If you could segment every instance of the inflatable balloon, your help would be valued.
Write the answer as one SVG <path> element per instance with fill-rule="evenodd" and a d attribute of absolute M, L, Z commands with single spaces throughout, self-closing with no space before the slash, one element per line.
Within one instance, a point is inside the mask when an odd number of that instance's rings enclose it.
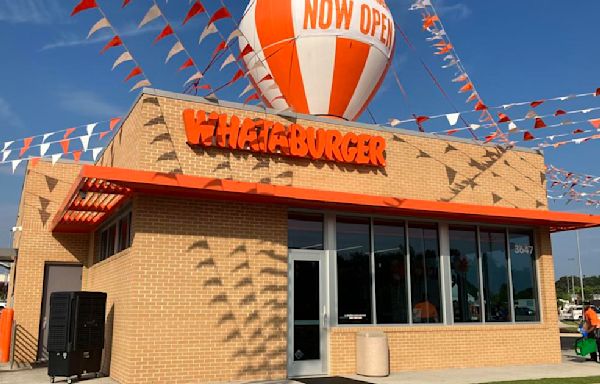
<path fill-rule="evenodd" d="M 248 70 L 250 80 L 267 106 L 280 110 L 290 108 L 296 112 L 316 115 L 338 117 L 350 120 L 356 120 L 368 105 L 382 83 L 393 56 L 395 33 L 393 18 L 384 0 L 251 0 L 240 24 L 240 54 Z"/>

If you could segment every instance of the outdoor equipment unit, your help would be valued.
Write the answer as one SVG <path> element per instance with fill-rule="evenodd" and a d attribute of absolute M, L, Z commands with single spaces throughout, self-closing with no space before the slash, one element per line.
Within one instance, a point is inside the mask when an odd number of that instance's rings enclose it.
<path fill-rule="evenodd" d="M 55 292 L 50 295 L 50 310 L 47 348 L 49 357 L 48 373 L 53 383 L 55 377 L 67 377 L 67 383 L 71 383 L 71 376 L 79 377 L 86 373 L 99 373 L 101 364 L 102 351 L 104 346 L 104 340 L 106 293 L 77 291 L 75 292 Z"/>

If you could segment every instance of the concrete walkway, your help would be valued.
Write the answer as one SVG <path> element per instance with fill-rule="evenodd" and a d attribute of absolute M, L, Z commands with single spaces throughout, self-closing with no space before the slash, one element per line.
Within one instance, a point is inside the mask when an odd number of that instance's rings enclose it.
<path fill-rule="evenodd" d="M 576 356 L 570 349 L 571 343 L 569 339 L 565 340 L 568 335 L 563 335 L 564 346 L 563 355 L 563 363 L 558 365 L 524 366 L 485 368 L 438 370 L 437 371 L 396 373 L 384 378 L 370 378 L 359 376 L 347 376 L 345 377 L 376 384 L 475 384 L 502 381 L 529 380 L 534 379 L 600 376 L 600 364 L 587 361 L 583 358 Z M 0 384 L 46 384 L 50 383 L 46 367 L 12 372 L 0 372 Z M 119 384 L 110 378 L 81 380 L 81 384 Z M 66 379 L 58 379 L 55 383 L 66 383 Z M 280 381 L 276 384 L 280 384 L 287 381 Z M 297 383 L 291 380 L 286 383 Z"/>

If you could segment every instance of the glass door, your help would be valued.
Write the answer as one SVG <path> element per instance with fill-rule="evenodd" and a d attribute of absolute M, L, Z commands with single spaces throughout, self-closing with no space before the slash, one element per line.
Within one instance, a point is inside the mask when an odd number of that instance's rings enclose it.
<path fill-rule="evenodd" d="M 326 260 L 326 251 L 312 251 L 290 250 L 289 260 L 288 315 L 288 377 L 322 375 L 327 373 L 327 331 L 328 321 Z"/>

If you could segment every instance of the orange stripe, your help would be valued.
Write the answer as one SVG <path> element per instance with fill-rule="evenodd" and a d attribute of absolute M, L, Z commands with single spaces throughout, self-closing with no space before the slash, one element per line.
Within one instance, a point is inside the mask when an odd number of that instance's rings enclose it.
<path fill-rule="evenodd" d="M 255 19 L 257 33 L 266 58 L 272 75 L 289 105 L 293 107 L 295 112 L 302 113 L 309 113 L 308 105 L 297 53 L 295 40 L 288 40 L 295 37 L 292 15 L 292 0 L 256 0 Z"/>
<path fill-rule="evenodd" d="M 334 116 L 343 117 L 346 110 L 354 94 L 366 64 L 370 49 L 370 45 L 351 39 L 339 37 L 336 40 L 336 47 L 332 89 L 330 97 L 329 114 Z"/>
<path fill-rule="evenodd" d="M 363 106 L 361 108 L 357 114 L 352 118 L 352 121 L 357 120 L 368 106 L 372 100 L 379 89 L 385 78 L 388 71 L 390 65 L 394 56 L 395 48 L 395 46 L 394 46 L 385 68 L 378 82 L 374 88 L 373 89 L 370 95 Z"/>

